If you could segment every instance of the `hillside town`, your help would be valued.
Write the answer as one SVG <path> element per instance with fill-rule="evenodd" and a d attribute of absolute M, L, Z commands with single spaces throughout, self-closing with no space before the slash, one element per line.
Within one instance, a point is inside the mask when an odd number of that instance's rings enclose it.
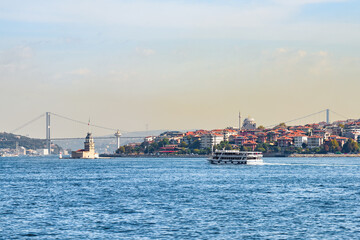
<path fill-rule="evenodd" d="M 213 149 L 239 149 L 245 151 L 260 151 L 267 155 L 276 154 L 289 154 L 296 153 L 300 154 L 353 153 L 358 153 L 360 140 L 360 120 L 351 119 L 343 121 L 336 121 L 332 123 L 322 122 L 296 126 L 286 126 L 286 124 L 282 123 L 272 128 L 266 128 L 262 126 L 257 127 L 255 119 L 248 117 L 240 124 L 238 128 L 230 127 L 224 129 L 204 130 L 199 130 L 183 132 L 175 131 L 168 131 L 163 133 L 158 136 L 151 136 L 145 137 L 143 142 L 139 143 L 131 143 L 121 147 L 115 152 L 119 154 L 138 155 L 148 154 L 155 155 L 198 154 L 210 154 Z"/>

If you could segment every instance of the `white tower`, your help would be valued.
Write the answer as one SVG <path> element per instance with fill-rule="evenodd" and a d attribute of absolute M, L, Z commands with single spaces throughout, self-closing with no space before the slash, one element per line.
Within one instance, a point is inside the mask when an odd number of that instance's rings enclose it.
<path fill-rule="evenodd" d="M 121 148 L 120 147 L 120 140 L 121 134 L 119 130 L 116 130 L 118 131 L 114 134 L 117 140 L 117 149 Z"/>
<path fill-rule="evenodd" d="M 239 110 L 239 130 L 241 130 L 241 114 Z"/>

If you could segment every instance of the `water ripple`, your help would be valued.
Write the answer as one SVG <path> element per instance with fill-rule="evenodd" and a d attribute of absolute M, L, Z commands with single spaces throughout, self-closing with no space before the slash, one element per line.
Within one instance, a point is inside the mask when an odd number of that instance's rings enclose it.
<path fill-rule="evenodd" d="M 205 159 L 109 159 L 87 160 L 61 160 L 54 158 L 0 158 L 0 239 L 288 239 L 355 239 L 359 237 L 360 221 L 360 175 L 360 160 L 355 158 L 289 159 L 265 159 L 266 164 L 258 166 L 216 166 L 208 164 Z"/>

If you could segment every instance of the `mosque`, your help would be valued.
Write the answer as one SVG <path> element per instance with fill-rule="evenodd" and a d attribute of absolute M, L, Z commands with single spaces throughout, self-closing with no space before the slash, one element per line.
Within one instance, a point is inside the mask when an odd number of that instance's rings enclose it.
<path fill-rule="evenodd" d="M 241 125 L 241 116 L 239 112 L 239 129 L 249 130 L 256 129 L 256 123 L 254 118 L 249 117 L 244 119 L 242 126 Z"/>

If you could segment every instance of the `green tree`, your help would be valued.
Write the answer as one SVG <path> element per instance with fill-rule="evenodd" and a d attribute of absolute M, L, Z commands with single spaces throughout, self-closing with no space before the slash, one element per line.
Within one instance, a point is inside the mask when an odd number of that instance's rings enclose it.
<path fill-rule="evenodd" d="M 194 149 L 200 149 L 201 145 L 199 140 L 196 140 L 192 142 L 188 147 L 188 148 L 193 150 Z"/>
<path fill-rule="evenodd" d="M 265 130 L 265 127 L 262 125 L 260 125 L 257 129 L 261 130 Z"/>
<path fill-rule="evenodd" d="M 200 152 L 200 150 L 198 149 L 194 149 L 193 152 L 195 154 L 199 154 Z"/>
<path fill-rule="evenodd" d="M 186 148 L 188 147 L 188 144 L 184 141 L 181 142 L 179 147 Z"/>
<path fill-rule="evenodd" d="M 121 154 L 125 153 L 125 147 L 124 146 L 120 146 L 119 149 L 116 150 L 116 153 Z"/>
<path fill-rule="evenodd" d="M 231 145 L 228 141 L 223 141 L 221 142 L 219 142 L 221 143 L 217 145 L 216 144 L 215 149 L 223 150 L 222 149 L 228 150 L 232 150 L 233 149 Z"/>
<path fill-rule="evenodd" d="M 162 139 L 159 143 L 158 142 L 159 147 L 163 147 L 169 144 L 169 139 L 167 138 Z"/>
<path fill-rule="evenodd" d="M 335 153 L 342 150 L 341 149 L 341 148 L 338 143 L 335 139 L 334 139 L 330 141 L 329 144 L 329 151 L 333 153 Z"/>
<path fill-rule="evenodd" d="M 348 139 L 348 140 L 344 145 L 342 151 L 345 153 L 358 153 L 360 149 L 359 148 L 358 143 L 356 142 L 352 139 Z"/>

